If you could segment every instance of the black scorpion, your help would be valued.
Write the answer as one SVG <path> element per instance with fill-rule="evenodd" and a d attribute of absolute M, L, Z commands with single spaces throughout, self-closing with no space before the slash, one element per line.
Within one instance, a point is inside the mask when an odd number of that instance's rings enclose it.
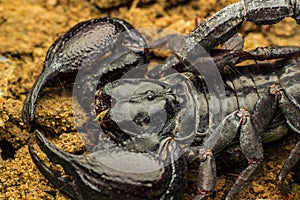
<path fill-rule="evenodd" d="M 274 63 L 244 67 L 238 71 L 242 74 L 224 75 L 223 80 L 226 85 L 227 116 L 218 124 L 210 124 L 209 104 L 207 104 L 207 96 L 201 75 L 197 74 L 189 61 L 197 45 L 202 46 L 206 51 L 210 51 L 217 45 L 225 42 L 236 34 L 245 20 L 259 24 L 274 24 L 287 17 L 293 17 L 300 25 L 300 2 L 296 0 L 245 1 L 227 6 L 201 24 L 190 34 L 182 38 L 183 46 L 180 52 L 167 58 L 165 62 L 146 75 L 148 78 L 122 79 L 118 80 L 126 72 L 142 63 L 148 63 L 146 45 L 141 35 L 130 25 L 122 20 L 105 18 L 92 20 L 80 23 L 57 40 L 50 48 L 47 54 L 43 72 L 28 95 L 23 108 L 23 120 L 27 123 L 33 120 L 35 105 L 41 90 L 48 80 L 61 73 L 76 71 L 88 60 L 87 65 L 95 63 L 96 59 L 89 62 L 88 58 L 103 58 L 110 52 L 114 62 L 97 70 L 101 82 L 94 83 L 86 77 L 82 80 L 93 87 L 83 88 L 83 94 L 93 94 L 90 88 L 97 87 L 100 105 L 94 102 L 86 106 L 89 111 L 91 105 L 96 107 L 96 114 L 110 141 L 101 142 L 102 146 L 97 146 L 97 151 L 87 156 L 77 156 L 66 153 L 53 146 L 42 134 L 37 131 L 37 140 L 39 145 L 52 161 L 62 165 L 67 175 L 71 176 L 72 180 L 56 173 L 46 166 L 36 154 L 30 143 L 29 150 L 33 160 L 41 172 L 48 178 L 51 183 L 75 199 L 123 198 L 134 199 L 163 199 L 180 198 L 181 186 L 185 172 L 184 159 L 200 159 L 197 200 L 206 197 L 213 189 L 216 177 L 216 169 L 214 155 L 223 150 L 238 136 L 242 151 L 249 163 L 229 192 L 226 198 L 231 199 L 240 191 L 263 159 L 263 150 L 262 143 L 280 139 L 284 134 L 279 129 L 287 124 L 294 131 L 300 134 L 300 109 L 299 58 L 292 58 Z M 299 55 L 299 47 L 268 47 L 245 53 L 227 52 L 225 61 L 217 60 L 218 68 L 222 70 L 228 63 L 233 66 L 244 59 L 264 60 Z M 141 134 L 128 129 L 120 130 L 114 127 L 115 122 L 125 122 L 129 118 L 120 119 L 124 111 L 101 105 L 106 94 L 121 108 L 125 104 L 131 108 L 135 123 L 141 127 Z M 135 166 L 147 162 L 151 164 L 150 170 L 154 173 L 127 173 L 111 169 L 100 162 L 110 158 L 115 158 Z M 150 118 L 161 114 L 159 109 L 146 112 L 142 108 L 146 105 L 151 106 L 153 101 L 167 111 L 167 125 L 160 127 L 163 131 L 156 133 L 159 129 L 147 126 Z M 299 160 L 300 142 L 297 142 L 278 175 L 278 182 L 282 183 L 291 169 Z M 183 135 L 178 130 L 178 123 L 186 118 L 181 115 L 188 110 L 187 119 L 195 118 L 196 126 Z M 204 139 L 200 146 L 186 147 L 184 141 L 198 136 L 205 129 Z M 124 85 L 135 90 L 130 99 L 120 92 Z M 125 40 L 120 47 L 116 42 L 118 33 L 125 31 Z M 187 90 L 197 94 L 197 98 L 192 95 L 186 98 L 180 95 Z M 196 111 L 188 108 L 193 103 L 200 105 Z M 119 57 L 113 58 L 122 48 L 126 53 Z M 175 69 L 182 74 L 169 74 L 169 69 Z M 180 101 L 185 103 L 187 110 L 180 110 Z M 161 77 L 161 73 L 167 75 L 154 81 L 150 77 Z M 103 65 L 107 64 L 106 59 L 101 59 Z M 138 135 L 143 135 L 147 132 L 147 139 Z M 165 162 L 172 163 L 163 168 Z M 108 115 L 110 123 L 104 120 Z M 149 136 L 148 129 L 153 131 Z M 182 84 L 179 88 L 173 86 Z M 108 33 L 100 36 L 99 33 Z M 259 66 L 260 71 L 255 71 Z"/>

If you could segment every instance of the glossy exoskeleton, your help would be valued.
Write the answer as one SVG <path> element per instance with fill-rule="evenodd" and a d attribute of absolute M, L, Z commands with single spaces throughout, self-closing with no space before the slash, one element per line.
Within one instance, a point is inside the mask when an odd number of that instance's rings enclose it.
<path fill-rule="evenodd" d="M 66 174 L 73 179 L 68 179 L 47 167 L 34 151 L 33 146 L 29 144 L 29 151 L 36 165 L 44 176 L 64 193 L 75 199 L 98 198 L 115 199 L 119 198 L 136 199 L 169 199 L 180 198 L 182 184 L 185 174 L 185 160 L 200 159 L 197 199 L 205 198 L 214 188 L 216 176 L 215 154 L 221 151 L 238 137 L 243 152 L 250 165 L 242 172 L 226 198 L 233 199 L 263 160 L 263 150 L 262 143 L 280 139 L 284 134 L 277 130 L 287 125 L 295 132 L 300 133 L 299 78 L 300 74 L 299 47 L 267 47 L 247 52 L 237 51 L 221 51 L 214 60 L 222 74 L 227 64 L 233 69 L 236 64 L 246 59 L 260 60 L 296 56 L 283 61 L 252 66 L 244 66 L 245 70 L 231 76 L 224 74 L 221 85 L 226 84 L 226 116 L 217 124 L 212 122 L 212 105 L 210 101 L 217 97 L 215 93 L 208 92 L 201 73 L 195 73 L 195 68 L 189 61 L 195 59 L 194 51 L 198 44 L 207 51 L 211 51 L 217 44 L 225 42 L 238 32 L 244 20 L 252 21 L 257 24 L 273 24 L 290 15 L 300 24 L 300 5 L 298 1 L 280 0 L 264 1 L 255 0 L 253 1 L 243 1 L 226 7 L 202 23 L 191 33 L 183 38 L 183 47 L 179 54 L 170 56 L 167 60 L 144 77 L 126 78 L 119 79 L 128 71 L 148 62 L 145 40 L 136 30 L 130 31 L 133 27 L 122 20 L 106 18 L 83 22 L 77 25 L 56 41 L 50 48 L 47 54 L 44 69 L 24 103 L 23 120 L 28 124 L 34 117 L 34 108 L 42 87 L 46 85 L 47 81 L 59 74 L 84 68 L 88 72 L 90 66 L 101 66 L 93 70 L 100 79 L 84 75 L 82 82 L 88 85 L 82 89 L 83 99 L 80 104 L 91 103 L 83 106 L 88 113 L 92 109 L 104 131 L 98 138 L 105 138 L 96 147 L 96 151 L 86 156 L 78 156 L 63 152 L 51 144 L 40 132 L 36 132 L 38 144 L 51 161 L 62 165 Z M 291 169 L 299 159 L 300 146 L 298 141 L 278 176 L 278 181 L 282 183 Z M 138 169 L 145 168 L 144 164 L 149 163 L 154 174 L 129 172 L 123 169 L 115 171 L 116 163 L 126 163 L 126 168 Z M 198 136 L 204 138 L 200 146 L 189 146 Z M 118 32 L 125 32 L 125 41 L 118 40 Z M 96 98 L 95 102 L 84 100 L 91 95 Z M 108 161 L 115 165 L 108 167 L 102 164 Z M 181 73 L 173 74 L 169 69 L 175 69 Z M 123 51 L 127 53 L 119 55 Z M 148 79 L 154 77 L 159 79 Z M 279 118 L 280 122 L 274 120 Z"/>

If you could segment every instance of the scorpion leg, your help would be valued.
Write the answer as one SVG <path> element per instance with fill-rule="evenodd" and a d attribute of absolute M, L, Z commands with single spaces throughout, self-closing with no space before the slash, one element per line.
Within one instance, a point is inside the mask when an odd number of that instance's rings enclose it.
<path fill-rule="evenodd" d="M 212 191 L 215 184 L 216 174 L 216 167 L 215 160 L 213 156 L 213 152 L 215 154 L 223 150 L 227 146 L 231 143 L 238 133 L 240 133 L 240 138 L 241 148 L 249 163 L 249 165 L 241 174 L 234 185 L 233 185 L 226 198 L 227 199 L 232 199 L 241 189 L 249 179 L 250 177 L 261 162 L 263 157 L 263 151 L 261 138 L 257 130 L 253 124 L 250 118 L 250 113 L 243 109 L 234 112 L 227 116 L 217 128 L 217 130 L 208 136 L 208 138 L 204 141 L 203 146 L 200 150 L 198 156 L 200 160 L 198 179 L 198 194 L 195 199 L 202 199 L 206 196 Z"/>
<path fill-rule="evenodd" d="M 279 102 L 279 105 L 283 112 L 287 120 L 288 125 L 296 132 L 300 134 L 300 105 L 295 98 L 291 95 L 284 89 L 280 89 L 281 99 Z"/>
<path fill-rule="evenodd" d="M 251 59 L 257 61 L 262 61 L 276 59 L 287 58 L 291 57 L 298 56 L 300 55 L 300 47 L 296 46 L 272 46 L 270 47 L 259 47 L 253 50 L 249 51 L 243 51 L 239 53 L 237 52 L 235 53 L 237 54 L 230 59 L 229 58 L 226 64 L 230 65 L 228 66 L 233 66 L 246 60 L 250 60 Z"/>
<path fill-rule="evenodd" d="M 217 130 L 211 132 L 204 140 L 203 145 L 199 151 L 198 157 L 200 161 L 198 177 L 197 181 L 198 189 L 198 194 L 195 199 L 202 199 L 210 193 L 212 192 L 215 185 L 216 177 L 216 166 L 215 159 L 213 155 L 223 150 L 227 145 L 231 143 L 236 136 L 238 132 L 239 126 L 239 121 L 237 121 L 237 115 L 238 111 L 236 111 L 225 117 L 225 118 L 216 129 Z"/>
<path fill-rule="evenodd" d="M 161 157 L 166 158 L 168 159 L 171 169 L 173 177 L 170 182 L 168 188 L 162 198 L 163 199 L 180 199 L 182 198 L 182 189 L 183 189 L 182 185 L 184 182 L 185 177 L 185 173 L 178 173 L 178 171 L 182 172 L 186 172 L 186 163 L 184 158 L 181 154 L 182 150 L 174 139 L 173 137 L 168 137 L 162 140 L 158 151 Z M 175 193 L 176 197 L 176 198 L 174 196 Z"/>
<path fill-rule="evenodd" d="M 300 106 L 296 99 L 292 96 L 284 89 L 276 87 L 279 85 L 275 85 L 277 86 L 274 86 L 275 92 L 280 92 L 280 96 L 279 105 L 283 112 L 286 118 L 288 125 L 296 132 L 300 134 Z M 279 185 L 282 185 L 288 174 L 300 159 L 300 141 L 298 141 L 296 145 L 294 147 L 289 156 L 285 162 L 278 176 L 277 177 L 277 181 Z"/>
<path fill-rule="evenodd" d="M 249 179 L 259 165 L 262 161 L 263 157 L 262 136 L 261 134 L 268 128 L 269 124 L 273 117 L 276 112 L 277 105 L 278 101 L 277 94 L 273 92 L 273 84 L 265 93 L 256 103 L 254 109 L 253 114 L 250 118 L 250 113 L 247 111 L 240 111 L 240 115 L 242 124 L 240 131 L 240 143 L 241 149 L 248 161 L 249 165 L 241 174 L 227 195 L 226 199 L 233 199 L 235 195 L 239 192 Z"/>
<path fill-rule="evenodd" d="M 243 188 L 259 165 L 261 164 L 263 157 L 263 152 L 262 141 L 261 137 L 254 124 L 252 123 L 249 112 L 245 110 L 242 110 L 237 114 L 240 115 L 241 121 L 240 119 L 241 124 L 240 133 L 240 142 L 241 148 L 243 153 L 247 159 L 249 164 L 247 168 L 243 170 L 233 186 L 231 188 L 229 192 L 226 197 L 226 199 L 233 199 L 239 191 Z"/>
<path fill-rule="evenodd" d="M 289 157 L 287 159 L 281 169 L 280 172 L 277 177 L 277 181 L 278 185 L 282 185 L 288 174 L 291 170 L 296 164 L 299 161 L 300 157 L 300 141 L 298 141 L 296 145 L 294 147 L 290 153 Z"/>
<path fill-rule="evenodd" d="M 230 70 L 234 72 L 238 72 L 238 70 L 236 66 L 235 65 L 247 60 L 262 61 L 276 59 L 286 58 L 298 56 L 300 55 L 300 47 L 296 46 L 274 46 L 270 47 L 259 47 L 253 50 L 249 51 L 236 50 L 218 49 L 212 49 L 210 53 L 210 54 L 213 58 L 214 61 L 220 72 L 221 73 L 226 73 L 226 69 L 228 66 Z"/>
<path fill-rule="evenodd" d="M 261 133 L 266 130 L 276 111 L 277 100 L 275 95 L 271 94 L 268 89 L 265 94 L 256 102 L 253 115 L 251 116 L 247 110 L 243 109 L 234 112 L 227 116 L 216 129 L 217 130 L 210 134 L 204 139 L 203 146 L 199 151 L 198 157 L 200 161 L 198 180 L 198 193 L 197 199 L 201 199 L 203 198 L 212 191 L 215 184 L 216 174 L 216 169 L 215 162 L 213 155 L 221 151 L 231 143 L 238 133 L 240 136 L 240 143 L 242 151 L 248 161 L 249 165 L 241 174 L 227 195 L 226 199 L 232 199 L 239 192 L 249 179 L 255 170 L 260 164 L 263 158 L 263 151 Z"/>

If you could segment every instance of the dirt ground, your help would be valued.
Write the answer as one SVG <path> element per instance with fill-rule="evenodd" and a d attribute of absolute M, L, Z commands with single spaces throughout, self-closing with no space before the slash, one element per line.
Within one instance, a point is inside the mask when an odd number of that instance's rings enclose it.
<path fill-rule="evenodd" d="M 198 0 L 187 1 L 179 0 L 166 1 L 144 0 L 135 0 L 131 2 L 127 0 L 118 1 L 90 0 L 0 0 L 0 150 L 1 154 L 0 161 L 0 199 L 69 199 L 56 189 L 41 175 L 32 162 L 27 149 L 28 141 L 35 143 L 32 132 L 37 128 L 46 134 L 48 138 L 56 145 L 66 151 L 73 152 L 81 152 L 83 148 L 76 134 L 76 129 L 73 122 L 72 103 L 72 87 L 58 87 L 45 89 L 37 107 L 34 125 L 30 127 L 24 125 L 21 118 L 22 105 L 28 92 L 41 71 L 46 52 L 55 39 L 80 21 L 105 16 L 116 17 L 127 20 L 137 28 L 148 27 L 160 27 L 178 31 L 184 34 L 189 33 L 195 26 L 196 15 L 201 19 L 205 19 L 221 8 L 236 1 Z M 297 174 L 291 173 L 285 183 L 291 188 L 291 194 L 288 198 L 280 192 L 274 181 L 281 167 L 297 139 L 295 133 L 291 134 L 283 140 L 265 146 L 265 158 L 263 165 L 250 182 L 242 191 L 236 199 L 300 199 L 299 170 Z M 285 19 L 284 21 L 272 26 L 257 26 L 250 23 L 245 23 L 242 32 L 245 38 L 245 49 L 252 49 L 259 46 L 282 45 L 300 45 L 300 29 L 292 19 Z M 239 174 L 245 166 L 233 166 L 219 165 L 217 184 L 211 199 L 222 199 Z M 190 169 L 185 192 L 184 199 L 191 199 L 196 192 L 196 185 L 195 178 L 197 174 L 196 169 Z M 39 156 L 46 158 L 41 152 Z"/>

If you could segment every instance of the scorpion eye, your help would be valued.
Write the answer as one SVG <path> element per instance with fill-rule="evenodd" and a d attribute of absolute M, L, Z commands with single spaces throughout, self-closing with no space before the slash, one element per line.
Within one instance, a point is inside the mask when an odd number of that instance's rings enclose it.
<path fill-rule="evenodd" d="M 151 101 L 155 99 L 155 93 L 153 91 L 149 90 L 146 92 L 146 97 L 148 101 Z"/>

